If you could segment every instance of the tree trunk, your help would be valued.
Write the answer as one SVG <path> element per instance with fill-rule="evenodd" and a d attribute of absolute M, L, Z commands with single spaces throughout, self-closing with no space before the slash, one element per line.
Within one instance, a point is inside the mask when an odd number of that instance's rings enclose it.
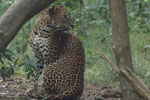
<path fill-rule="evenodd" d="M 79 0 L 79 14 L 78 12 L 79 20 L 79 30 L 77 35 L 80 34 L 81 35 L 85 35 L 85 31 L 82 19 L 82 13 L 84 5 L 84 4 L 83 0 Z"/>
<path fill-rule="evenodd" d="M 57 0 L 16 0 L 14 4 L 11 5 L 11 7 L 9 7 L 7 11 L 0 17 L 0 51 L 1 53 L 3 49 L 4 50 L 11 41 L 16 35 L 19 30 L 22 26 L 23 25 L 32 17 L 43 9 L 47 7 L 47 6 Z"/>
<path fill-rule="evenodd" d="M 79 0 L 80 5 L 79 18 L 80 26 L 82 29 L 82 12 L 83 4 L 83 0 Z"/>
<path fill-rule="evenodd" d="M 132 61 L 131 56 L 130 46 L 129 37 L 128 28 L 127 17 L 126 13 L 125 0 L 109 0 L 110 11 L 112 20 L 112 24 L 113 40 L 113 51 L 114 51 L 117 64 L 117 66 L 124 68 L 128 68 L 132 70 L 133 71 Z M 122 92 L 122 96 L 123 96 L 122 100 L 141 100 L 139 95 L 136 92 L 127 82 L 123 77 L 124 76 L 120 76 L 120 81 Z"/>

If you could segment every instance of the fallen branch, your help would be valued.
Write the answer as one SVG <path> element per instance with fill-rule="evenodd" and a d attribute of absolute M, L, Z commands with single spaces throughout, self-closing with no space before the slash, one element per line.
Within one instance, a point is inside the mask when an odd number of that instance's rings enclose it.
<path fill-rule="evenodd" d="M 111 60 L 104 55 L 105 54 L 99 53 L 98 54 L 99 56 L 107 61 L 115 71 L 116 72 L 120 75 L 123 75 L 124 77 L 127 81 L 137 92 L 138 93 L 143 97 L 148 100 L 150 100 L 150 91 L 141 79 L 133 73 L 130 69 L 126 68 L 121 68 L 114 65 Z"/>

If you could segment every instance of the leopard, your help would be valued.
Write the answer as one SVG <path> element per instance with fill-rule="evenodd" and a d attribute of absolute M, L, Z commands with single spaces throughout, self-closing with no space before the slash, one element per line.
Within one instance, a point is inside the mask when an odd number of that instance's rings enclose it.
<path fill-rule="evenodd" d="M 63 6 L 53 6 L 47 8 L 42 12 L 37 20 L 36 19 L 35 25 L 29 37 L 29 41 L 34 54 L 38 61 L 37 62 L 37 70 L 38 70 L 34 78 L 34 82 L 36 87 L 37 85 L 39 80 L 42 81 L 42 86 L 46 95 L 48 100 L 77 100 L 82 95 L 84 87 L 84 82 L 85 60 L 85 55 L 84 48 L 80 39 L 70 31 L 73 27 L 74 26 L 71 18 L 70 12 Z M 38 95 L 40 99 L 44 97 Z M 42 76 L 42 79 L 38 77 Z"/>

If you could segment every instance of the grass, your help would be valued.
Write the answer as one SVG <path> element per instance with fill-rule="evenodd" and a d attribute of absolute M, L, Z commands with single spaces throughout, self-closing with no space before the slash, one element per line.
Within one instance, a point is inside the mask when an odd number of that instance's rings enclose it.
<path fill-rule="evenodd" d="M 85 48 L 86 58 L 85 78 L 86 82 L 97 83 L 101 84 L 102 83 L 109 84 L 118 85 L 119 80 L 116 74 L 111 68 L 107 62 L 106 62 L 102 59 L 100 59 L 96 53 L 99 51 L 105 54 L 111 59 L 114 61 L 114 58 L 111 53 L 112 52 L 111 47 L 113 46 L 107 42 L 102 43 L 101 40 L 101 36 L 103 36 L 105 32 L 97 28 L 98 29 L 92 29 L 89 29 L 87 33 L 88 35 L 87 37 L 83 39 L 83 43 Z M 130 34 L 131 47 L 132 55 L 132 60 L 134 68 L 135 73 L 148 85 L 150 82 L 150 61 L 149 63 L 150 55 L 150 50 L 149 46 L 150 40 L 150 35 L 148 34 Z M 108 41 L 112 38 L 110 37 L 106 40 Z"/>
<path fill-rule="evenodd" d="M 110 83 L 115 83 L 115 81 L 118 82 L 115 80 L 118 80 L 116 75 L 114 71 L 110 68 L 109 64 L 102 59 L 96 54 L 99 52 L 101 52 L 105 54 L 111 59 L 113 58 L 111 52 L 112 52 L 111 49 L 111 44 L 109 44 L 105 42 L 100 42 L 102 41 L 102 37 L 105 32 L 103 30 L 103 32 L 98 29 L 99 28 L 95 29 L 92 28 L 91 30 L 88 30 L 87 35 L 87 37 L 83 39 L 83 43 L 85 50 L 86 59 L 85 74 L 85 79 L 87 82 L 96 83 L 107 83 L 105 84 L 112 82 Z"/>
<path fill-rule="evenodd" d="M 129 35 L 131 36 L 131 43 L 132 57 L 134 69 L 136 74 L 148 85 L 150 82 L 150 61 L 149 63 L 150 55 L 149 57 L 150 53 L 150 47 L 149 49 L 150 38 L 150 34 L 138 34 L 136 35 L 134 34 Z"/>

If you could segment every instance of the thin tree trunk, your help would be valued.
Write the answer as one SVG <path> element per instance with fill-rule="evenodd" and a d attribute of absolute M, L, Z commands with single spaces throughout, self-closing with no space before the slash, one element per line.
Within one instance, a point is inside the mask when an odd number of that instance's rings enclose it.
<path fill-rule="evenodd" d="M 79 0 L 80 2 L 80 10 L 79 15 L 80 23 L 80 27 L 82 27 L 82 12 L 83 4 L 83 0 Z"/>
<path fill-rule="evenodd" d="M 126 13 L 125 0 L 109 0 L 110 11 L 112 20 L 112 24 L 113 40 L 113 51 L 114 51 L 117 64 L 117 66 L 124 68 L 128 68 L 132 70 L 133 71 L 132 61 L 131 56 L 130 46 L 129 37 L 128 28 L 127 17 Z M 141 100 L 139 95 L 136 92 L 128 83 L 123 77 L 124 76 L 120 76 L 120 80 L 122 92 L 123 97 L 122 100 Z"/>
<path fill-rule="evenodd" d="M 84 4 L 83 0 L 79 0 L 79 26 L 80 24 L 79 31 L 80 36 L 81 35 L 85 35 L 85 30 L 83 24 L 82 17 L 82 13 L 84 5 Z"/>
<path fill-rule="evenodd" d="M 7 11 L 0 17 L 0 51 L 1 53 L 3 49 L 4 50 L 11 41 L 16 35 L 19 30 L 22 26 L 23 25 L 32 17 L 43 9 L 47 7 L 47 6 L 57 0 L 16 0 L 14 4 L 11 5 L 11 7 L 9 7 Z"/>

